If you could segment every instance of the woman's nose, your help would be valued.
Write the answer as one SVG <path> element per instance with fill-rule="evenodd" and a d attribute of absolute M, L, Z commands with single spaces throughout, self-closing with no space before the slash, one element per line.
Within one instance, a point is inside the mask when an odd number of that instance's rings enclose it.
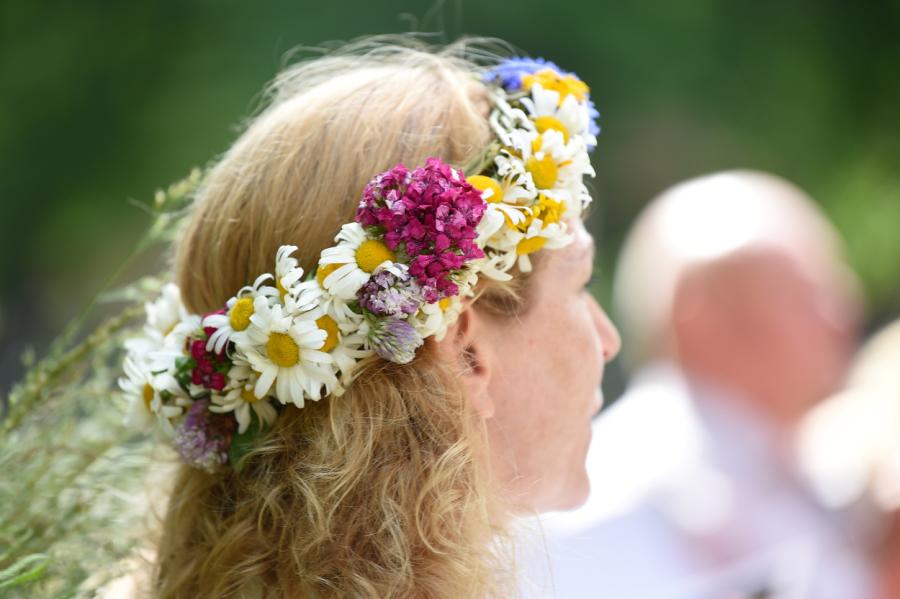
<path fill-rule="evenodd" d="M 594 299 L 595 309 L 595 325 L 601 338 L 603 349 L 604 360 L 608 362 L 614 359 L 621 349 L 621 337 L 617 329 L 600 305 Z"/>

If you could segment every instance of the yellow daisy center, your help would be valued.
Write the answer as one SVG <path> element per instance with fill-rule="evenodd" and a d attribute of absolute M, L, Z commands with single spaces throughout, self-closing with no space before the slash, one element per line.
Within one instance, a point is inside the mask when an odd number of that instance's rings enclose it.
<path fill-rule="evenodd" d="M 475 175 L 467 178 L 467 182 L 480 191 L 483 192 L 489 190 L 493 193 L 485 200 L 488 202 L 500 202 L 503 198 L 503 192 L 502 188 L 498 182 L 492 178 L 481 175 Z"/>
<path fill-rule="evenodd" d="M 567 144 L 570 138 L 570 133 L 563 123 L 557 118 L 553 116 L 546 115 L 538 117 L 534 120 L 538 132 L 542 134 L 549 130 L 553 130 L 557 131 L 563 135 L 564 141 Z"/>
<path fill-rule="evenodd" d="M 320 286 L 324 287 L 324 280 L 332 273 L 343 265 L 335 263 L 318 266 L 316 273 L 316 278 Z"/>
<path fill-rule="evenodd" d="M 299 348 L 295 341 L 287 334 L 283 333 L 273 332 L 269 336 L 266 347 L 268 358 L 274 363 L 280 367 L 287 368 L 294 366 L 299 362 Z"/>
<path fill-rule="evenodd" d="M 251 404 L 256 402 L 260 399 L 256 397 L 256 396 L 252 388 L 245 387 L 241 392 L 241 398 L 247 403 Z"/>
<path fill-rule="evenodd" d="M 526 169 L 532 174 L 536 187 L 543 189 L 551 189 L 555 184 L 558 177 L 558 168 L 551 156 L 546 155 L 540 160 L 533 156 L 526 161 Z"/>
<path fill-rule="evenodd" d="M 545 226 L 549 224 L 559 222 L 562 216 L 565 211 L 566 205 L 564 201 L 557 201 L 543 194 L 539 194 L 538 202 L 534 209 L 536 217 L 541 219 Z"/>
<path fill-rule="evenodd" d="M 527 231 L 528 228 L 535 217 L 534 214 L 534 209 L 525 213 L 524 219 L 518 222 L 517 224 L 513 222 L 509 215 L 505 215 L 506 221 L 509 228 L 519 230 L 523 232 Z"/>
<path fill-rule="evenodd" d="M 248 297 L 238 299 L 232 307 L 229 316 L 231 328 L 236 331 L 243 331 L 250 325 L 250 318 L 254 312 L 253 300 Z"/>
<path fill-rule="evenodd" d="M 533 253 L 541 249 L 546 243 L 546 238 L 540 237 L 525 238 L 517 244 L 516 251 L 517 255 L 525 255 Z"/>
<path fill-rule="evenodd" d="M 356 260 L 358 265 L 363 272 L 372 273 L 382 263 L 387 260 L 393 261 L 395 257 L 394 253 L 380 240 L 366 240 L 360 244 L 356 252 Z"/>
<path fill-rule="evenodd" d="M 555 91 L 559 93 L 559 102 L 560 106 L 568 95 L 574 95 L 579 102 L 583 102 L 586 98 L 589 92 L 589 88 L 586 84 L 576 77 L 572 75 L 566 75 L 564 76 L 552 69 L 547 68 L 532 74 L 523 76 L 523 85 L 526 90 L 530 90 L 535 83 L 540 84 L 543 89 Z"/>
<path fill-rule="evenodd" d="M 442 311 L 446 311 L 449 307 L 451 302 L 451 298 L 447 297 L 445 297 L 438 301 L 439 306 Z"/>
<path fill-rule="evenodd" d="M 315 321 L 318 328 L 326 332 L 327 336 L 322 347 L 319 350 L 325 352 L 330 352 L 337 346 L 339 339 L 339 329 L 335 320 L 326 314 Z"/>
<path fill-rule="evenodd" d="M 143 401 L 148 412 L 152 412 L 151 404 L 154 398 L 155 393 L 153 387 L 149 383 L 145 383 L 142 393 Z"/>

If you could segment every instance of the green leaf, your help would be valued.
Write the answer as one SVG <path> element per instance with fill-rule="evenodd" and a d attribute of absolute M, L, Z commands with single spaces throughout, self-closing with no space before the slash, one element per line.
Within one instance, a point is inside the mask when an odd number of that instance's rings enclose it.
<path fill-rule="evenodd" d="M 263 426 L 256 413 L 252 408 L 250 411 L 251 420 L 250 424 L 244 433 L 236 434 L 233 438 L 229 450 L 229 462 L 236 471 L 240 472 L 246 464 L 243 459 L 251 449 L 256 439 L 263 431 Z"/>
<path fill-rule="evenodd" d="M 192 357 L 184 356 L 180 356 L 175 359 L 176 369 L 174 375 L 174 377 L 181 387 L 187 390 L 192 380 L 192 371 L 196 366 L 196 361 Z"/>
<path fill-rule="evenodd" d="M 175 359 L 176 368 L 176 372 L 183 372 L 192 370 L 196 365 L 196 361 L 192 357 L 184 356 L 180 356 Z"/>
<path fill-rule="evenodd" d="M 22 558 L 9 567 L 0 572 L 0 589 L 20 586 L 36 580 L 42 576 L 48 567 L 51 558 L 46 554 L 32 554 Z"/>

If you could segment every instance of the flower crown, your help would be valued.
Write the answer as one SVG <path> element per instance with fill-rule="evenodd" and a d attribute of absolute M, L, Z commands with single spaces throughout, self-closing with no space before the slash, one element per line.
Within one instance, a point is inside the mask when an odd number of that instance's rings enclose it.
<path fill-rule="evenodd" d="M 588 158 L 599 132 L 585 82 L 545 60 L 514 58 L 476 75 L 489 87 L 493 109 L 488 120 L 496 139 L 472 166 L 469 178 L 435 157 L 411 171 L 401 164 L 374 177 L 363 191 L 354 222 L 343 225 L 332 247 L 322 250 L 315 273 L 305 273 L 293 256 L 296 246 L 282 245 L 275 256 L 274 274 L 263 274 L 241 289 L 220 310 L 204 316 L 187 313 L 175 284 L 164 285 L 160 298 L 146 305 L 147 321 L 139 338 L 127 340 L 121 388 L 129 398 L 131 423 L 147 425 L 155 420 L 187 463 L 211 472 L 228 463 L 237 468 L 253 437 L 271 423 L 283 407 L 342 393 L 352 381 L 358 362 L 373 355 L 401 364 L 410 362 L 426 337 L 442 338 L 461 311 L 463 298 L 471 297 L 479 275 L 507 281 L 514 266 L 525 272 L 532 270 L 529 255 L 543 248 L 561 248 L 571 241 L 564 218 L 582 216 L 591 199 L 582 177 L 595 175 Z"/>

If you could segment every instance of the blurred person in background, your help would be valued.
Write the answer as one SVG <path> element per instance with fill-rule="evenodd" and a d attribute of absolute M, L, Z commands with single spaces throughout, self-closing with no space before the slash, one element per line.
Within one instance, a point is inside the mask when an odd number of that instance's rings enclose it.
<path fill-rule="evenodd" d="M 858 354 L 844 390 L 816 406 L 799 427 L 798 443 L 801 466 L 821 501 L 832 508 L 849 512 L 864 533 L 868 554 L 877 571 L 879 582 L 878 599 L 900 598 L 900 321 L 896 321 L 875 335 Z"/>
<path fill-rule="evenodd" d="M 629 235 L 619 261 L 614 288 L 632 379 L 623 397 L 596 421 L 587 464 L 594 488 L 586 506 L 579 511 L 544 518 L 552 583 L 558 597 L 796 597 L 849 599 L 869 596 L 867 571 L 848 530 L 800 484 L 791 443 L 799 420 L 811 407 L 838 387 L 856 341 L 859 308 L 855 278 L 844 262 L 840 240 L 832 226 L 803 192 L 782 179 L 759 172 L 733 171 L 697 178 L 671 188 L 647 206 Z"/>

